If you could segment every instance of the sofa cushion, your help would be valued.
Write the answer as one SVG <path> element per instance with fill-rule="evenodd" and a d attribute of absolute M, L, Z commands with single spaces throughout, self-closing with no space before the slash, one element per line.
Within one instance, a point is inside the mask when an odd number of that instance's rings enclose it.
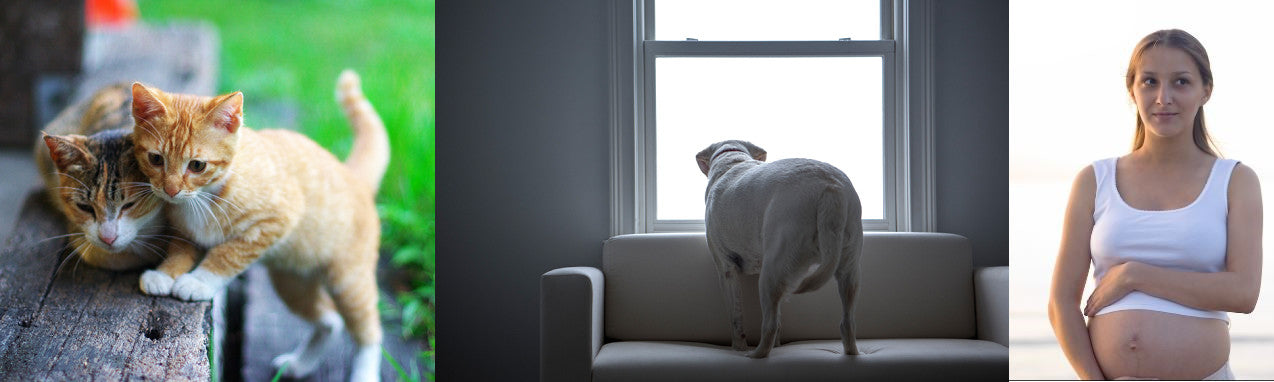
<path fill-rule="evenodd" d="M 722 344 L 730 343 L 730 326 L 715 266 L 709 254 L 704 233 L 683 234 L 647 234 L 618 236 L 606 241 L 603 251 L 603 272 L 605 276 L 605 335 L 612 340 L 688 341 Z M 855 318 L 859 338 L 973 338 L 975 333 L 975 320 L 970 245 L 963 236 L 937 233 L 890 233 L 870 232 L 865 235 L 860 270 L 861 278 Z M 781 320 L 780 338 L 785 341 L 839 338 L 841 308 L 833 279 L 815 292 L 791 296 L 780 306 Z M 744 321 L 747 338 L 754 346 L 759 336 L 760 318 L 756 276 L 748 276 L 740 294 L 744 304 Z"/>
<path fill-rule="evenodd" d="M 843 356 L 839 339 L 795 342 L 776 347 L 766 359 L 752 359 L 728 347 L 689 342 L 662 342 L 634 341 L 616 342 L 603 345 L 593 364 L 593 382 L 646 381 L 715 381 L 732 382 L 757 381 L 837 380 L 887 381 L 904 380 L 947 380 L 960 381 L 1003 380 L 1008 372 L 1008 348 L 990 341 L 957 339 L 883 339 L 857 341 L 862 354 L 857 356 Z"/>

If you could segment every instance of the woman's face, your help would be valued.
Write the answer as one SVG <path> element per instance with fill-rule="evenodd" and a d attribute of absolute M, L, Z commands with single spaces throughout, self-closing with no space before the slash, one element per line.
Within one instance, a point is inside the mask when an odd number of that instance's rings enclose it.
<path fill-rule="evenodd" d="M 1202 78 L 1193 59 L 1185 52 L 1179 49 L 1161 46 L 1155 46 L 1144 52 L 1140 59 L 1131 91 L 1140 116 L 1145 125 L 1147 134 L 1165 138 L 1173 137 L 1183 134 L 1190 136 L 1194 120 L 1201 106 L 1206 103 L 1211 89 L 1204 86 Z"/>

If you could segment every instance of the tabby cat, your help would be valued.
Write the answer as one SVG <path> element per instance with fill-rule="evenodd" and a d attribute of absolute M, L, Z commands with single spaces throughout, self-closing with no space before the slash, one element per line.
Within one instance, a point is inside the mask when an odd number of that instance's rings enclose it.
<path fill-rule="evenodd" d="M 190 270 L 194 262 L 193 247 L 179 241 L 173 246 L 177 255 L 164 255 L 164 248 L 172 235 L 165 226 L 161 211 L 164 203 L 153 195 L 133 156 L 131 105 L 131 95 L 127 84 L 115 84 L 100 89 L 88 100 L 68 108 L 46 127 L 35 148 L 35 160 L 54 206 L 67 218 L 71 250 L 84 262 L 94 266 L 115 270 L 126 270 L 155 264 L 166 258 L 157 271 L 174 277 Z M 144 280 L 141 284 L 144 293 L 148 289 Z"/>
<path fill-rule="evenodd" d="M 208 300 L 233 277 L 258 260 L 267 267 L 275 289 L 290 310 L 316 326 L 311 338 L 292 352 L 278 357 L 273 362 L 292 378 L 307 375 L 318 366 L 322 350 L 333 336 L 346 325 L 358 347 L 350 380 L 366 381 L 379 379 L 381 331 L 375 270 L 378 254 L 380 227 L 374 199 L 390 157 L 384 124 L 363 95 L 357 74 L 347 70 L 339 76 L 336 93 L 355 134 L 352 150 L 345 164 L 302 134 L 284 130 L 255 130 L 242 127 L 243 96 L 240 92 L 213 97 L 169 93 L 137 83 L 133 84 L 133 115 L 138 131 L 134 136 L 136 157 L 156 196 L 169 203 L 168 217 L 182 235 L 208 251 L 196 269 L 175 279 L 171 295 L 184 300 Z"/>

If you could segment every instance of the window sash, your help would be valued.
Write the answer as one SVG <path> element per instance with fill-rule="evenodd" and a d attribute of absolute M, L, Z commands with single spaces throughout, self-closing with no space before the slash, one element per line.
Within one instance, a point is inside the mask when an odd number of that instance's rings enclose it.
<path fill-rule="evenodd" d="M 656 39 L 655 9 L 657 1 L 653 0 L 620 0 L 621 2 L 636 6 L 635 15 L 640 15 L 640 21 L 636 24 L 640 26 L 639 35 L 643 41 L 661 41 Z M 894 25 L 896 12 L 895 7 L 900 5 L 905 7 L 906 0 L 880 0 L 880 40 L 895 40 Z M 778 43 L 783 40 L 774 40 Z"/>
<path fill-rule="evenodd" d="M 928 231 L 933 229 L 934 206 L 930 68 L 928 62 L 932 5 L 928 0 L 882 0 L 881 41 L 653 41 L 653 8 L 643 0 L 615 0 L 613 32 L 615 37 L 612 53 L 612 173 L 611 186 L 612 234 L 659 232 L 704 231 L 703 220 L 656 220 L 654 97 L 654 60 L 658 57 L 880 57 L 882 61 L 882 118 L 885 185 L 885 219 L 864 220 L 864 229 L 896 231 Z M 917 23 L 917 33 L 907 31 L 905 19 Z M 903 61 L 904 52 L 912 61 Z"/>
<path fill-rule="evenodd" d="M 637 221 L 644 223 L 644 232 L 681 232 L 706 230 L 703 219 L 683 220 L 657 219 L 656 136 L 658 132 L 656 124 L 656 58 L 666 57 L 878 57 L 882 59 L 882 121 L 884 192 L 884 219 L 863 219 L 865 230 L 897 230 L 898 169 L 893 164 L 903 159 L 898 154 L 907 151 L 897 148 L 898 142 L 905 142 L 905 137 L 896 136 L 894 91 L 895 87 L 895 43 L 891 41 L 774 41 L 755 42 L 712 41 L 644 41 L 643 46 L 643 106 L 644 122 L 637 126 L 639 142 L 637 152 L 642 154 L 637 170 L 643 190 Z"/>

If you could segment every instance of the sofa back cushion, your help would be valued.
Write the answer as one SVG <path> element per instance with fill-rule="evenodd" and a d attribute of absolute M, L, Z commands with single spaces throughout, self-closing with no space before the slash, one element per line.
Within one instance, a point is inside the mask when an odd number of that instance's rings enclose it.
<path fill-rule="evenodd" d="M 730 324 L 718 276 L 703 233 L 647 234 L 617 236 L 605 242 L 603 252 L 603 272 L 605 276 L 605 336 L 613 340 L 660 340 L 704 342 L 729 345 Z M 972 338 L 975 334 L 975 324 L 970 246 L 967 239 L 958 235 L 935 233 L 892 233 L 868 232 L 865 236 L 860 268 L 860 288 L 855 306 L 857 338 Z M 781 319 L 780 340 L 839 339 L 841 307 L 834 277 L 818 290 L 800 295 L 791 295 L 780 305 Z M 744 276 L 744 285 L 740 293 L 744 306 L 744 322 L 749 343 L 755 345 L 760 333 L 760 313 L 757 292 L 757 275 Z"/>

